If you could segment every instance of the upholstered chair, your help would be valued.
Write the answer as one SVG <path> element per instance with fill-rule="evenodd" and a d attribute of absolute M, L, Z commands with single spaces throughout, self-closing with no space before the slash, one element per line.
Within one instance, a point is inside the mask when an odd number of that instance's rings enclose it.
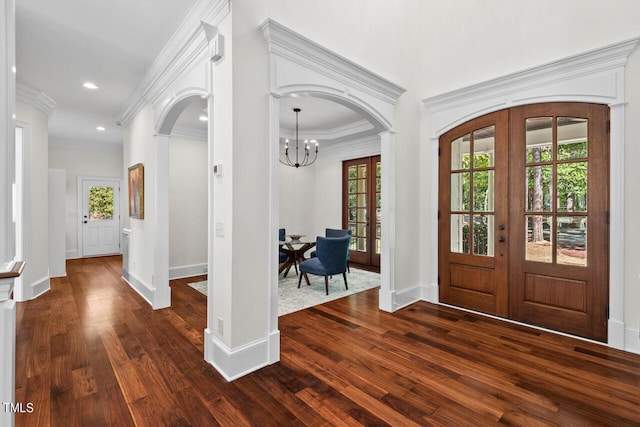
<path fill-rule="evenodd" d="M 337 229 L 325 228 L 325 237 L 343 237 L 349 235 L 351 237 L 352 233 L 350 229 Z M 349 261 L 350 257 L 350 252 L 348 249 L 347 254 L 347 271 L 350 273 Z M 310 254 L 310 257 L 316 257 L 316 251 L 312 251 Z"/>
<path fill-rule="evenodd" d="M 298 284 L 299 289 L 303 275 L 308 286 L 310 284 L 308 274 L 324 276 L 326 293 L 328 296 L 328 278 L 333 275 L 342 273 L 346 290 L 348 286 L 346 275 L 347 267 L 347 255 L 351 239 L 351 235 L 345 235 L 347 236 L 330 238 L 318 236 L 316 239 L 316 257 L 308 259 L 299 264 L 300 275 Z"/>

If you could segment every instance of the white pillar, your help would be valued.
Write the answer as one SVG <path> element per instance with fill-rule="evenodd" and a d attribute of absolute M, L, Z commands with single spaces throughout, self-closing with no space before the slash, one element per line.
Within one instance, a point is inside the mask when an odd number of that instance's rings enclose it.
<path fill-rule="evenodd" d="M 171 292 L 169 284 L 169 145 L 170 137 L 166 135 L 156 135 L 154 139 L 154 211 L 155 218 L 154 225 L 155 229 L 154 236 L 154 269 L 153 278 L 154 294 L 152 305 L 154 309 L 166 308 L 171 305 Z"/>
<path fill-rule="evenodd" d="M 15 181 L 15 33 L 14 25 L 15 21 L 14 0 L 0 0 L 0 269 L 5 270 L 5 266 L 14 259 L 15 251 L 15 226 L 13 220 L 13 201 L 12 188 Z M 12 426 L 14 422 L 13 412 L 5 410 L 5 403 L 14 403 L 15 391 L 15 355 L 16 313 L 15 302 L 10 298 L 14 283 L 14 279 L 0 279 L 0 406 L 0 426 Z"/>
<path fill-rule="evenodd" d="M 381 207 L 382 211 L 381 234 L 381 264 L 380 268 L 381 278 L 381 287 L 379 293 L 379 309 L 389 312 L 394 312 L 397 308 L 395 302 L 394 268 L 395 262 L 394 258 L 395 250 L 395 198 L 393 197 L 396 193 L 395 188 L 396 184 L 395 179 L 395 131 L 387 131 L 380 134 L 381 140 L 381 162 L 382 166 L 381 171 Z"/>

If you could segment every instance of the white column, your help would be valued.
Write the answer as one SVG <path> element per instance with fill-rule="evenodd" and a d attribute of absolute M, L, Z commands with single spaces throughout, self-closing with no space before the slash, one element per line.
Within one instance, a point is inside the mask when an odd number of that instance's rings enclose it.
<path fill-rule="evenodd" d="M 387 131 L 380 134 L 381 142 L 381 162 L 382 166 L 381 171 L 381 202 L 382 206 L 381 239 L 381 264 L 380 268 L 381 278 L 381 287 L 379 293 L 379 309 L 390 312 L 396 311 L 395 302 L 394 268 L 395 262 L 394 258 L 395 250 L 395 197 L 394 199 L 396 182 L 395 181 L 395 141 L 396 137 L 394 131 Z"/>
<path fill-rule="evenodd" d="M 4 266 L 13 260 L 15 253 L 15 226 L 13 220 L 13 202 L 12 187 L 15 180 L 15 36 L 15 17 L 14 0 L 0 0 L 0 269 L 4 270 Z M 0 403 L 0 426 L 13 426 L 14 416 L 12 412 L 5 410 L 5 403 L 14 403 L 15 391 L 15 351 L 16 313 L 15 302 L 10 297 L 14 283 L 13 279 L 1 279 L 0 284 Z"/>
<path fill-rule="evenodd" d="M 156 135 L 154 139 L 154 212 L 155 218 L 154 225 L 155 229 L 154 236 L 154 264 L 153 285 L 155 290 L 152 305 L 154 309 L 165 308 L 171 306 L 171 292 L 169 284 L 169 145 L 170 137 L 166 135 Z"/>
<path fill-rule="evenodd" d="M 624 226 L 625 222 L 624 211 L 624 111 L 624 104 L 610 105 L 610 242 L 609 299 L 608 342 L 609 346 L 620 349 L 625 349 L 624 298 Z"/>
<path fill-rule="evenodd" d="M 269 154 L 270 158 L 269 183 L 270 193 L 269 220 L 271 236 L 270 243 L 270 255 L 271 263 L 269 302 L 269 364 L 275 363 L 280 360 L 280 336 L 278 326 L 278 306 L 279 302 L 278 285 L 278 256 L 277 245 L 274 244 L 278 238 L 279 216 L 279 159 L 280 129 L 279 125 L 280 121 L 280 95 L 272 93 L 269 100 L 270 116 Z"/>

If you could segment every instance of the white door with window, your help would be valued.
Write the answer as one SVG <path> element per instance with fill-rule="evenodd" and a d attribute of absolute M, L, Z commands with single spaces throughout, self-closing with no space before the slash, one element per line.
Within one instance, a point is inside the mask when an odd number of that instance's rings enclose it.
<path fill-rule="evenodd" d="M 88 179 L 81 179 L 81 186 L 82 195 L 81 200 L 82 205 L 81 212 L 81 228 L 82 256 L 94 256 L 120 253 L 120 182 L 116 180 Z"/>

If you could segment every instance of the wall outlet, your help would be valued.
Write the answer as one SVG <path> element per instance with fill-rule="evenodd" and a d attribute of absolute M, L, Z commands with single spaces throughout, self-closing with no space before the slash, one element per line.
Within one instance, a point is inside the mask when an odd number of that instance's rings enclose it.
<path fill-rule="evenodd" d="M 223 336 L 224 328 L 224 323 L 223 319 L 219 317 L 218 320 L 218 333 L 222 336 Z"/>

